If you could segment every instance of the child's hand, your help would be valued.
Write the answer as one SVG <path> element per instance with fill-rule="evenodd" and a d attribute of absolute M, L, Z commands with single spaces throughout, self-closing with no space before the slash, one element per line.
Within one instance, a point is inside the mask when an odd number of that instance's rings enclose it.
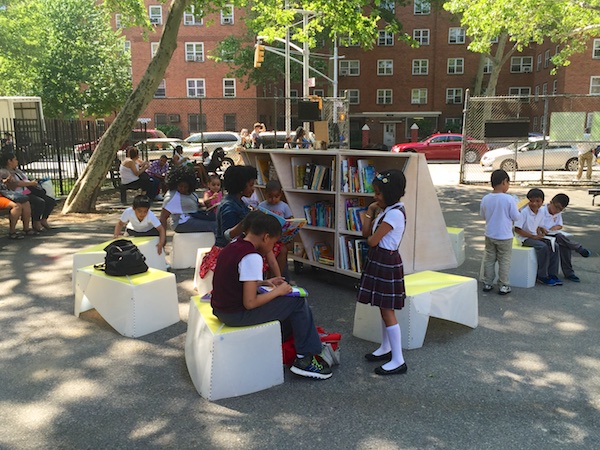
<path fill-rule="evenodd" d="M 269 283 L 274 286 L 277 286 L 283 284 L 281 283 L 285 283 L 285 278 L 281 277 L 276 277 L 266 280 Z"/>
<path fill-rule="evenodd" d="M 292 287 L 286 282 L 284 281 L 276 287 L 273 291 L 274 293 L 275 291 L 278 296 L 282 296 L 292 292 Z"/>
<path fill-rule="evenodd" d="M 158 254 L 159 255 L 163 254 L 162 253 L 162 249 L 163 251 L 164 246 L 160 241 L 156 246 Z"/>

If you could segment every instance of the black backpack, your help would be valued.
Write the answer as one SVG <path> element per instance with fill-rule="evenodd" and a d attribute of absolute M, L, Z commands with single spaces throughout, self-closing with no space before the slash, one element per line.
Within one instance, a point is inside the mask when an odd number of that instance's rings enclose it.
<path fill-rule="evenodd" d="M 130 241 L 125 239 L 119 239 L 112 242 L 103 249 L 106 250 L 105 263 L 93 266 L 96 268 L 105 271 L 107 275 L 116 276 L 122 276 L 139 274 L 147 271 L 148 267 L 145 262 L 145 258 L 137 246 Z"/>

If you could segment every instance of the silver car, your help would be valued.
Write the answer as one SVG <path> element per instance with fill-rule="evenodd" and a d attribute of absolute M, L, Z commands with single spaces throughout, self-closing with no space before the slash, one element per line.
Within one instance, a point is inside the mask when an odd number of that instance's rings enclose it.
<path fill-rule="evenodd" d="M 576 143 L 546 142 L 545 152 L 543 139 L 536 139 L 520 146 L 517 149 L 508 147 L 501 148 L 489 151 L 483 154 L 481 158 L 480 163 L 485 170 L 489 170 L 502 169 L 508 172 L 516 170 L 559 170 L 577 171 L 578 166 L 578 148 Z"/>

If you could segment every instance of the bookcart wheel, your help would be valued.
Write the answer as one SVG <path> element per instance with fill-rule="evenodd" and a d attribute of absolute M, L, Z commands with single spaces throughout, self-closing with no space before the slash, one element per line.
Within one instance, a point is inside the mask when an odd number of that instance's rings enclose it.
<path fill-rule="evenodd" d="M 303 272 L 303 263 L 296 261 L 294 261 L 294 272 L 295 274 L 299 274 Z"/>

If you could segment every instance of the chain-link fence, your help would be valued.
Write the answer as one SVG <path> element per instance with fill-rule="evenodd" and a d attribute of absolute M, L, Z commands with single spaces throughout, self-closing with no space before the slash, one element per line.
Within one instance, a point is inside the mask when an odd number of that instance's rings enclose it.
<path fill-rule="evenodd" d="M 548 184 L 564 184 L 577 183 L 579 152 L 594 152 L 591 183 L 600 183 L 600 166 L 596 161 L 597 148 L 600 144 L 600 96 L 559 95 L 545 96 L 524 95 L 504 97 L 466 97 L 463 132 L 467 139 L 464 143 L 460 183 L 489 183 L 491 170 L 505 169 L 513 182 Z M 467 157 L 470 147 L 478 148 L 477 158 Z M 580 181 L 588 181 L 585 169 Z"/>

